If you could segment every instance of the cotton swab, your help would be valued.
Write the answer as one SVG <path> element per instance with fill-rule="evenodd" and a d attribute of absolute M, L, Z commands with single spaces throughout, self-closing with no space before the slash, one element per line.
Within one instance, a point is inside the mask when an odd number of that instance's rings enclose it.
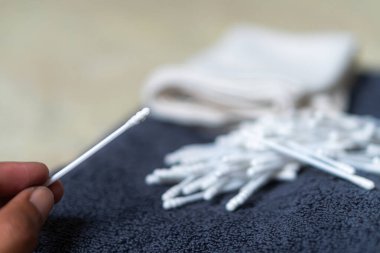
<path fill-rule="evenodd" d="M 75 168 L 84 161 L 111 142 L 113 140 L 119 136 L 124 132 L 134 126 L 138 124 L 142 121 L 148 116 L 150 112 L 150 108 L 144 108 L 133 116 L 123 125 L 115 131 L 101 141 L 86 152 L 73 161 L 53 175 L 51 177 L 45 184 L 46 187 L 52 184 L 68 173 Z"/>
<path fill-rule="evenodd" d="M 203 199 L 203 193 L 201 192 L 198 193 L 181 197 L 178 197 L 166 200 L 165 202 L 164 200 L 163 207 L 165 209 L 170 209 L 179 207 L 189 203 L 195 202 Z"/>
<path fill-rule="evenodd" d="M 289 141 L 288 143 L 289 147 L 296 149 L 298 152 L 302 152 L 307 155 L 311 156 L 323 162 L 335 167 L 335 168 L 340 169 L 345 172 L 350 174 L 354 174 L 355 172 L 355 168 L 348 164 L 339 162 L 328 157 L 314 152 L 313 151 L 294 142 Z"/>
<path fill-rule="evenodd" d="M 234 211 L 246 201 L 255 191 L 259 189 L 265 184 L 269 182 L 270 178 L 274 176 L 277 172 L 270 171 L 261 175 L 256 178 L 251 179 L 247 184 L 242 187 L 237 195 L 227 202 L 226 207 L 227 211 Z"/>
<path fill-rule="evenodd" d="M 363 177 L 358 176 L 354 174 L 350 174 L 343 171 L 320 161 L 310 156 L 308 156 L 300 152 L 293 150 L 286 146 L 269 140 L 263 139 L 262 143 L 266 145 L 270 148 L 278 152 L 288 156 L 292 157 L 297 160 L 301 161 L 314 166 L 314 167 L 324 171 L 335 176 L 342 178 L 355 184 L 363 188 L 368 190 L 372 190 L 375 186 L 374 182 L 370 180 Z"/>
<path fill-rule="evenodd" d="M 195 176 L 191 176 L 185 179 L 181 182 L 179 184 L 175 185 L 169 189 L 162 195 L 162 199 L 163 201 L 168 200 L 172 198 L 176 197 L 181 194 L 183 187 L 190 183 L 191 182 L 195 179 Z"/>
<path fill-rule="evenodd" d="M 375 127 L 366 123 L 369 119 L 358 116 L 344 115 L 328 115 L 294 111 L 287 115 L 281 116 L 272 116 L 260 118 L 253 122 L 242 123 L 240 127 L 226 135 L 217 137 L 213 144 L 191 144 L 165 156 L 165 161 L 170 167 L 163 169 L 157 169 L 145 178 L 148 184 L 176 183 L 162 197 L 164 208 L 169 209 L 203 200 L 209 201 L 218 195 L 233 191 L 239 191 L 226 205 L 227 211 L 234 211 L 248 201 L 250 196 L 273 180 L 290 182 L 296 179 L 301 166 L 308 164 L 311 168 L 315 168 L 350 182 L 367 190 L 372 190 L 375 186 L 373 181 L 355 174 L 358 169 L 380 174 L 380 122 Z"/>

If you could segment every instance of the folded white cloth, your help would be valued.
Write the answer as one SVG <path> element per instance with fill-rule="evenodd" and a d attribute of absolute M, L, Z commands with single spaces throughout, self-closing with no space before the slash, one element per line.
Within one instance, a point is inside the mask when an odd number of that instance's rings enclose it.
<path fill-rule="evenodd" d="M 218 126 L 246 119 L 253 119 L 267 113 L 279 113 L 293 109 L 308 106 L 331 110 L 342 110 L 344 105 L 344 90 L 341 84 L 352 64 L 356 51 L 356 43 L 353 37 L 347 33 L 292 34 L 256 27 L 248 27 L 240 26 L 229 31 L 221 41 L 211 48 L 181 65 L 168 66 L 159 69 L 149 78 L 142 92 L 143 102 L 152 109 L 154 115 L 160 118 L 188 125 Z"/>

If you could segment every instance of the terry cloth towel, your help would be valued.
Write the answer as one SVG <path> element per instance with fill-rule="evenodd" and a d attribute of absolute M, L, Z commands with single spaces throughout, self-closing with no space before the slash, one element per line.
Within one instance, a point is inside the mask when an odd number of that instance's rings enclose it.
<path fill-rule="evenodd" d="M 345 83 L 356 52 L 356 43 L 352 36 L 346 33 L 327 33 L 293 34 L 256 27 L 241 27 L 230 30 L 216 45 L 181 65 L 168 66 L 157 70 L 147 81 L 142 93 L 143 102 L 152 109 L 154 115 L 158 118 L 189 125 L 218 126 L 244 119 L 251 119 L 269 113 L 280 113 L 287 110 L 305 106 L 312 106 L 320 109 L 337 110 L 342 110 L 345 104 L 343 87 L 339 85 Z"/>
<path fill-rule="evenodd" d="M 354 186 L 350 183 L 314 169 L 303 170 L 296 181 L 285 183 L 274 183 L 254 194 L 244 206 L 232 213 L 226 211 L 224 205 L 231 195 L 216 199 L 214 203 L 202 202 L 167 211 L 162 208 L 161 195 L 168 187 L 145 185 L 145 176 L 155 168 L 162 165 L 164 155 L 186 144 L 212 141 L 215 134 L 198 128 L 181 126 L 156 120 L 151 118 L 121 136 L 84 163 L 76 170 L 64 177 L 65 195 L 61 202 L 55 207 L 42 232 L 37 252 L 231 252 L 361 252 L 380 252 L 380 190 L 367 191 Z M 354 89 L 350 111 L 361 114 L 371 114 L 380 118 L 380 75 L 366 75 L 360 77 L 358 84 Z M 380 176 L 365 174 L 379 186 Z"/>

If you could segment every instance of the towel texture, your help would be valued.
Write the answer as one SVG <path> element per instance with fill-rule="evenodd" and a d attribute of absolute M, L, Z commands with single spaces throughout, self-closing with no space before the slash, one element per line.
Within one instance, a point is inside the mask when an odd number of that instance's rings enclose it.
<path fill-rule="evenodd" d="M 41 235 L 38 252 L 245 252 L 378 252 L 380 248 L 380 190 L 365 191 L 349 183 L 312 169 L 304 170 L 296 181 L 289 183 L 272 183 L 251 197 L 247 204 L 234 213 L 225 212 L 224 205 L 227 200 L 224 196 L 212 203 L 201 202 L 170 211 L 162 210 L 160 197 L 166 188 L 158 186 L 145 186 L 144 178 L 154 168 L 161 165 L 165 154 L 185 144 L 197 142 L 207 142 L 213 139 L 215 133 L 197 128 L 185 127 L 149 119 L 145 122 L 121 136 L 66 177 L 64 181 L 66 192 L 62 202 L 57 205 L 47 222 Z M 362 114 L 370 114 L 380 117 L 380 75 L 366 75 L 360 77 L 352 95 L 351 112 Z M 380 176 L 366 175 L 373 180 L 380 186 Z"/>
<path fill-rule="evenodd" d="M 239 26 L 228 32 L 217 44 L 181 65 L 168 66 L 158 69 L 149 79 L 142 93 L 144 103 L 151 107 L 154 115 L 158 118 L 189 125 L 218 126 L 244 119 L 252 119 L 267 113 L 279 113 L 293 109 L 307 106 L 315 108 L 333 110 L 342 110 L 345 105 L 346 97 L 343 91 L 342 83 L 347 84 L 348 73 L 356 52 L 356 43 L 352 36 L 346 33 L 288 33 L 264 28 Z"/>

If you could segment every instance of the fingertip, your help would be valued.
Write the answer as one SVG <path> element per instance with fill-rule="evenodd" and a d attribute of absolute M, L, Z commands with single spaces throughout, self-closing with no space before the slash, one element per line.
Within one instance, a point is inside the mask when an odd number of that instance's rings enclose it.
<path fill-rule="evenodd" d="M 29 181 L 27 187 L 32 186 L 40 185 L 44 183 L 49 177 L 49 170 L 46 164 L 39 162 L 27 162 L 23 163 L 18 164 L 20 167 L 24 167 L 25 172 L 28 176 Z"/>
<path fill-rule="evenodd" d="M 28 162 L 29 166 L 33 167 L 33 169 L 37 170 L 41 170 L 42 174 L 46 176 L 47 178 L 49 175 L 49 169 L 47 165 L 41 162 Z"/>
<path fill-rule="evenodd" d="M 40 162 L 21 162 L 19 163 L 24 165 L 24 166 L 28 167 L 29 170 L 33 171 L 37 171 L 42 175 L 44 180 L 49 177 L 49 170 L 48 166 L 44 163 Z"/>
<path fill-rule="evenodd" d="M 46 181 L 49 176 L 49 171 L 48 167 L 44 164 L 39 162 L 0 162 L 0 195 L 3 197 L 8 197 L 12 196 L 16 194 L 22 190 L 28 187 L 42 184 Z"/>
<path fill-rule="evenodd" d="M 54 201 L 55 203 L 59 202 L 62 198 L 64 194 L 64 189 L 63 185 L 61 181 L 57 181 L 50 185 L 49 188 L 52 192 L 54 196 Z"/>

